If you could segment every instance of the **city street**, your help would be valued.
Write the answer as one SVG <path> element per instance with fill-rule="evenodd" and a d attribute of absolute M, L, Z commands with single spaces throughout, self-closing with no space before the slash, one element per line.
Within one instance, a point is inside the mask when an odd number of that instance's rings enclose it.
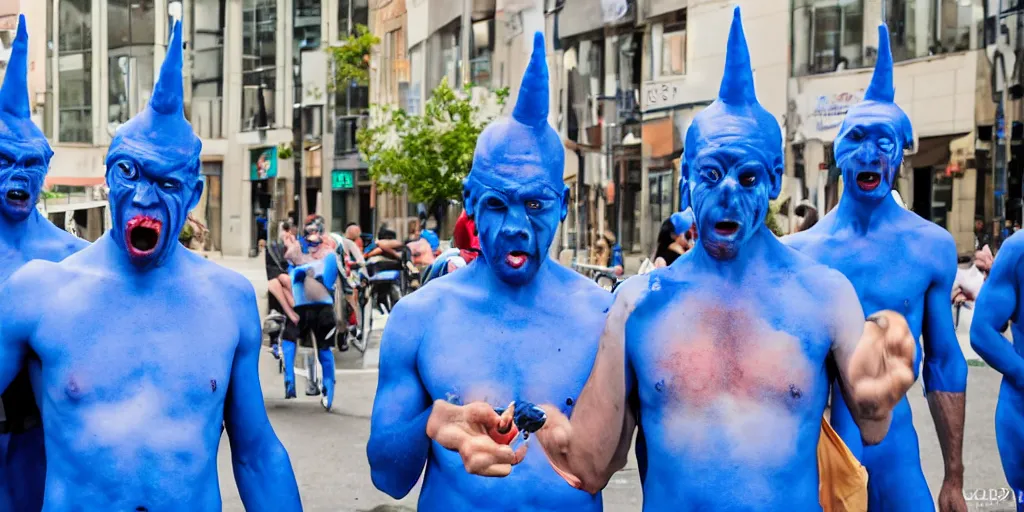
<path fill-rule="evenodd" d="M 369 433 L 369 419 L 378 375 L 374 368 L 363 368 L 364 364 L 355 350 L 339 355 L 338 388 L 333 412 L 324 412 L 317 397 L 303 397 L 304 382 L 298 382 L 300 398 L 284 401 L 282 384 L 276 361 L 265 350 L 261 359 L 260 375 L 266 405 L 274 428 L 289 452 L 299 484 L 305 511 L 392 511 L 415 510 L 417 488 L 405 499 L 397 502 L 376 490 L 371 483 L 365 449 Z M 996 449 L 993 420 L 1000 375 L 987 367 L 971 366 L 969 373 L 966 426 L 964 444 L 965 492 L 968 496 L 970 510 L 1004 512 L 1013 510 Z M 933 424 L 921 387 L 918 383 L 909 393 L 917 429 L 920 436 L 923 466 L 933 495 L 937 493 L 942 480 L 942 459 Z M 631 459 L 630 464 L 614 478 L 605 493 L 605 510 L 612 512 L 640 511 L 641 494 L 635 461 Z M 226 511 L 243 511 L 231 471 L 229 447 L 225 436 L 219 456 L 221 487 Z M 265 287 L 261 288 L 259 261 L 240 259 L 223 263 L 243 273 L 253 281 L 258 295 L 265 294 Z M 368 355 L 372 359 L 376 350 L 369 350 Z M 375 366 L 375 362 L 367 361 L 367 366 Z"/>

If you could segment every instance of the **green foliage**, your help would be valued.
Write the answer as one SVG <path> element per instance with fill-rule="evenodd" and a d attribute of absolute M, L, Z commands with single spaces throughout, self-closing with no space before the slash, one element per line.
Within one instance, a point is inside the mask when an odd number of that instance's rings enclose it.
<path fill-rule="evenodd" d="M 179 242 L 188 247 L 191 240 L 194 234 L 193 226 L 187 221 L 179 234 L 178 238 Z"/>
<path fill-rule="evenodd" d="M 777 220 L 777 214 L 779 213 L 780 207 L 779 203 L 773 200 L 769 205 L 769 210 L 764 222 L 768 227 L 776 236 L 781 237 L 785 235 Z"/>
<path fill-rule="evenodd" d="M 463 180 L 470 171 L 477 138 L 484 127 L 499 115 L 509 93 L 507 87 L 474 100 L 469 85 L 461 92 L 452 89 L 445 78 L 424 106 L 424 115 L 412 115 L 392 105 L 372 106 L 369 126 L 357 132 L 357 142 L 360 153 L 369 164 L 369 174 L 382 190 L 396 192 L 405 188 L 414 201 L 430 204 L 460 198 Z"/>
<path fill-rule="evenodd" d="M 337 47 L 329 47 L 325 50 L 333 60 L 335 72 L 334 80 L 329 84 L 332 90 L 343 90 L 347 88 L 349 83 L 354 80 L 361 86 L 365 86 L 369 84 L 370 55 L 373 47 L 380 43 L 380 39 L 369 32 L 368 27 L 360 24 L 356 26 L 355 34 L 351 34 L 341 41 L 341 45 Z"/>
<path fill-rule="evenodd" d="M 293 148 L 291 143 L 282 143 L 278 148 L 278 159 L 290 159 L 293 155 Z"/>
<path fill-rule="evenodd" d="M 60 193 L 52 192 L 47 190 L 43 190 L 41 196 L 41 198 L 45 200 L 56 199 L 65 197 L 65 195 Z"/>

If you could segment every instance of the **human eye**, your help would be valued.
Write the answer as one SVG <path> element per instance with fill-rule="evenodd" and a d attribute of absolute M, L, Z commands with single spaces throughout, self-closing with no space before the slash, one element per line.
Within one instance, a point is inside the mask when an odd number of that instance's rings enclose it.
<path fill-rule="evenodd" d="M 163 180 L 159 182 L 159 186 L 163 189 L 169 191 L 175 191 L 180 189 L 180 183 L 174 180 Z"/>
<path fill-rule="evenodd" d="M 713 167 L 707 167 L 702 169 L 702 173 L 707 181 L 714 183 L 716 183 L 721 180 L 722 176 L 722 172 L 718 169 Z"/>
<path fill-rule="evenodd" d="M 542 208 L 543 204 L 538 200 L 534 199 L 530 199 L 525 202 L 526 207 L 531 210 L 538 210 Z"/>
<path fill-rule="evenodd" d="M 122 161 L 116 164 L 121 176 L 128 180 L 133 180 L 137 179 L 138 175 L 138 171 L 135 166 L 128 162 Z"/>
<path fill-rule="evenodd" d="M 498 197 L 495 196 L 491 196 L 486 199 L 485 203 L 488 208 L 496 210 L 501 210 L 506 208 L 506 204 L 505 201 Z"/>
<path fill-rule="evenodd" d="M 893 150 L 894 146 L 893 140 L 887 137 L 883 137 L 878 140 L 878 147 L 885 152 L 889 153 Z"/>
<path fill-rule="evenodd" d="M 757 182 L 757 173 L 753 171 L 746 171 L 740 174 L 739 180 L 742 186 L 746 187 L 750 187 L 754 186 Z"/>

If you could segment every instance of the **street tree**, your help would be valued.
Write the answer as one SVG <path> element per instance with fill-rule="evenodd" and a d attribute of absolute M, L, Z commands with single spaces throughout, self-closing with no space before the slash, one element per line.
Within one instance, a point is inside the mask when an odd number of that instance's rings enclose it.
<path fill-rule="evenodd" d="M 438 220 L 442 221 L 446 207 L 451 201 L 461 198 L 463 181 L 471 169 L 476 141 L 482 129 L 500 114 L 508 94 L 508 88 L 488 92 L 468 85 L 461 91 L 452 88 L 445 77 L 424 105 L 422 115 L 413 115 L 394 105 L 372 105 L 367 127 L 356 132 L 359 152 L 368 164 L 370 176 L 382 190 L 390 192 L 407 191 L 414 201 L 426 204 Z"/>

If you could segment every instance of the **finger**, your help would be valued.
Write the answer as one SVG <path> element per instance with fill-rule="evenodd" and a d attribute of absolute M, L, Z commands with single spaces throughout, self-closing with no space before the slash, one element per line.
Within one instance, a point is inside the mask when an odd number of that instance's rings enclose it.
<path fill-rule="evenodd" d="M 464 406 L 463 415 L 465 420 L 472 428 L 477 429 L 481 432 L 485 432 L 491 428 L 496 428 L 500 422 L 500 418 L 490 405 L 482 402 L 474 402 Z"/>
<path fill-rule="evenodd" d="M 433 440 L 448 450 L 457 451 L 462 447 L 468 436 L 466 432 L 460 428 L 451 425 L 447 425 L 434 431 L 434 435 L 430 436 Z"/>
<path fill-rule="evenodd" d="M 501 415 L 497 428 L 498 433 L 505 434 L 509 432 L 514 425 L 514 409 L 515 403 L 513 402 L 509 404 L 509 405 Z"/>
<path fill-rule="evenodd" d="M 516 465 L 522 462 L 525 458 L 528 448 L 528 443 L 522 443 L 520 447 L 514 452 L 514 457 L 512 465 Z"/>

